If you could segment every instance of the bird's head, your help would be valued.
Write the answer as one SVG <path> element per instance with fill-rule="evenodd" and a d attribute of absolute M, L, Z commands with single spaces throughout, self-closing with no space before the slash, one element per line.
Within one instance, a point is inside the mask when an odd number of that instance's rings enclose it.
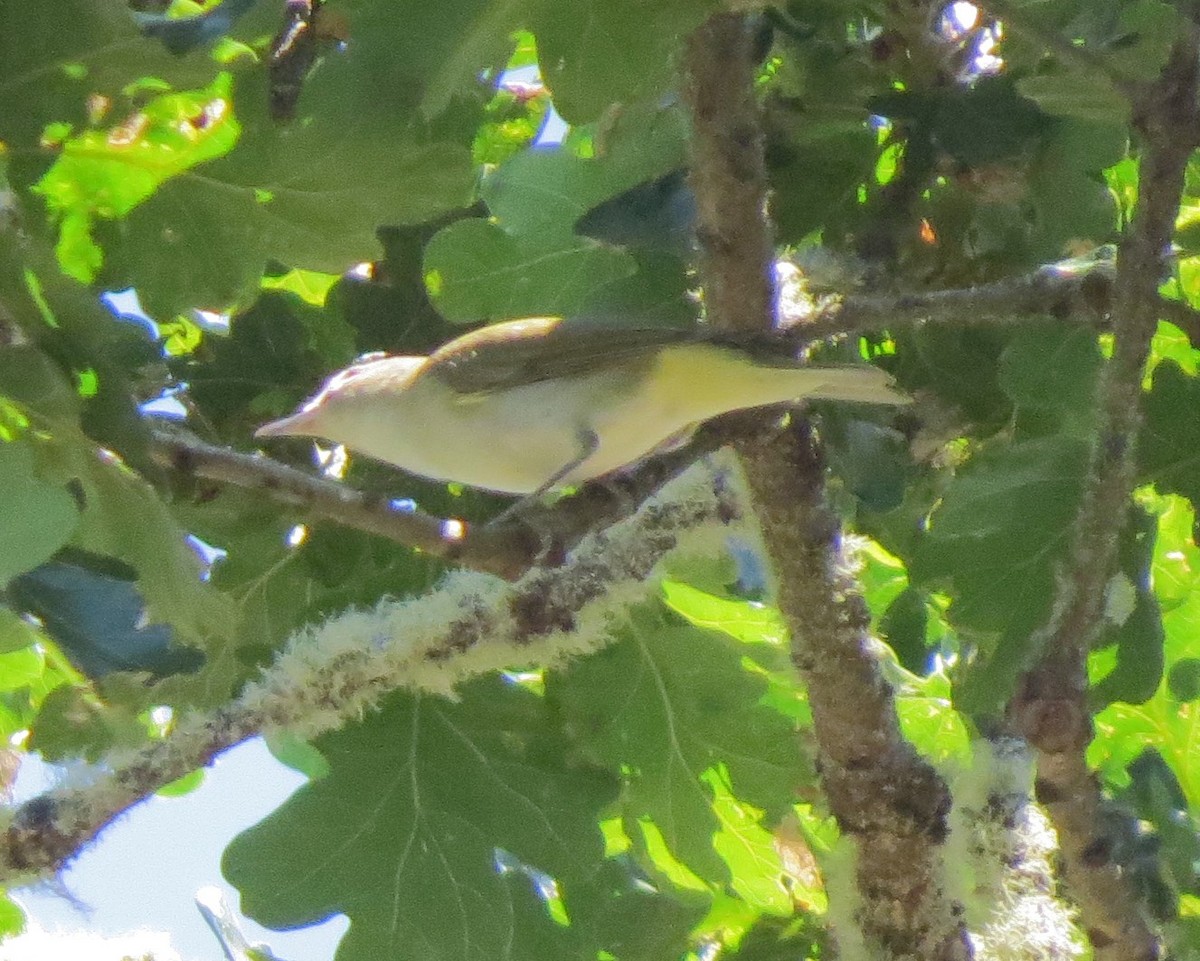
<path fill-rule="evenodd" d="M 364 427 L 372 426 L 393 413 L 400 399 L 427 363 L 427 358 L 416 356 L 376 356 L 365 358 L 332 375 L 315 395 L 304 403 L 291 415 L 266 423 L 256 430 L 255 437 L 301 436 L 315 436 L 354 447 L 357 436 Z"/>

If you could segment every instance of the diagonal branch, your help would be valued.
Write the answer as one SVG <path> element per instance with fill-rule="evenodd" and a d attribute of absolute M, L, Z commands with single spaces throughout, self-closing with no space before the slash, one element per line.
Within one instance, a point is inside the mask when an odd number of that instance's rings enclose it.
<path fill-rule="evenodd" d="M 524 504 L 519 516 L 504 524 L 472 524 L 394 508 L 388 500 L 333 480 L 321 478 L 257 454 L 248 454 L 206 442 L 185 430 L 157 427 L 150 434 L 150 455 L 155 462 L 184 478 L 209 480 L 251 490 L 290 506 L 300 508 L 306 517 L 326 520 L 388 539 L 466 568 L 515 580 L 537 563 L 559 558 L 589 532 L 616 521 L 702 454 L 728 442 L 728 428 L 716 422 L 697 432 L 691 443 L 651 459 L 635 472 L 609 483 L 587 485 L 579 493 L 550 507 Z"/>
<path fill-rule="evenodd" d="M 969 943 L 955 906 L 941 889 L 941 842 L 946 838 L 949 797 L 946 786 L 900 735 L 893 694 L 881 674 L 869 637 L 869 616 L 842 546 L 840 526 L 825 500 L 824 469 L 818 444 L 808 424 L 798 417 L 793 431 L 750 439 L 738 445 L 777 579 L 777 603 L 791 631 L 793 659 L 806 684 L 821 758 L 822 786 L 845 837 L 853 842 L 859 855 L 855 868 L 859 902 L 853 925 L 835 932 L 847 957 L 866 944 L 869 957 L 956 961 L 970 957 Z M 706 308 L 715 327 L 736 330 L 765 330 L 771 326 L 770 235 L 765 216 L 766 181 L 750 53 L 744 21 L 735 15 L 717 15 L 696 31 L 688 44 L 686 93 L 693 119 L 693 182 L 700 216 L 701 276 Z"/>
<path fill-rule="evenodd" d="M 222 752 L 264 731 L 286 729 L 309 739 L 359 717 L 388 693 L 404 686 L 449 695 L 457 682 L 514 663 L 551 665 L 605 645 L 632 601 L 657 590 L 656 568 L 675 549 L 708 545 L 732 535 L 755 536 L 745 522 L 728 472 L 697 465 L 665 485 L 660 495 L 645 502 L 634 516 L 583 541 L 562 567 L 551 570 L 535 568 L 514 584 L 472 572 L 455 572 L 436 591 L 408 601 L 384 600 L 371 611 L 354 611 L 301 631 L 260 679 L 248 685 L 237 700 L 209 714 L 184 716 L 167 737 L 128 757 L 111 759 L 110 772 L 89 786 L 60 788 L 25 803 L 0 822 L 0 886 L 23 884 L 61 869 L 116 818 L 170 782 L 212 762 Z"/>
<path fill-rule="evenodd" d="M 1084 926 L 1099 961 L 1145 961 L 1158 955 L 1156 941 L 1120 868 L 1110 858 L 1112 847 L 1103 834 L 1101 791 L 1086 764 L 1085 751 L 1093 730 L 1087 703 L 1086 657 L 1102 623 L 1108 584 L 1116 568 L 1118 540 L 1136 479 L 1135 443 L 1142 421 L 1142 379 L 1156 325 L 1162 310 L 1157 288 L 1161 265 L 1173 235 L 1188 160 L 1197 144 L 1200 45 L 1193 31 L 1178 42 L 1160 78 L 1141 91 L 1134 104 L 1134 123 L 1142 148 L 1137 210 L 1118 251 L 1113 312 L 1114 351 L 1099 385 L 1099 421 L 1086 488 L 1075 525 L 1068 565 L 1060 577 L 1053 614 L 1044 629 L 1042 661 L 1024 676 L 1009 710 L 1016 727 L 1037 750 L 1038 772 L 1037 791 L 1059 834 L 1066 882 L 1079 907 Z"/>
<path fill-rule="evenodd" d="M 155 462 L 185 478 L 212 480 L 262 493 L 279 502 L 308 510 L 320 517 L 410 546 L 437 557 L 445 557 L 465 548 L 459 526 L 423 513 L 396 509 L 384 498 L 375 497 L 347 485 L 310 474 L 257 454 L 246 454 L 208 443 L 188 432 L 174 428 L 157 427 L 151 430 L 150 455 Z M 512 568 L 513 562 L 497 547 L 472 566 L 501 575 Z M 475 560 L 473 549 L 466 557 Z"/>

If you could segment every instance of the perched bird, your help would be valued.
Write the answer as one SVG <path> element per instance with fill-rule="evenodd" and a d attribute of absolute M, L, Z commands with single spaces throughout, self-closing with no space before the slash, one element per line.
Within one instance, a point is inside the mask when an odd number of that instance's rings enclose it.
<path fill-rule="evenodd" d="M 677 441 L 702 421 L 727 412 L 807 398 L 878 404 L 905 404 L 909 399 L 892 387 L 886 372 L 871 366 L 802 366 L 776 342 L 737 341 L 697 330 L 617 327 L 557 318 L 534 318 L 494 324 L 455 339 L 429 356 L 397 356 L 363 360 L 332 376 L 317 394 L 293 414 L 259 427 L 256 437 L 319 436 L 424 477 L 510 494 L 533 494 L 599 477 L 633 463 L 667 443 Z"/>

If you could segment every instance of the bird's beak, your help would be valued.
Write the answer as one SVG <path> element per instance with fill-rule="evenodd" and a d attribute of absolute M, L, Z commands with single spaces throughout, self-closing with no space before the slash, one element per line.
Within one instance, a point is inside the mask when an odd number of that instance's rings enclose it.
<path fill-rule="evenodd" d="M 269 422 L 259 427 L 254 434 L 256 438 L 311 435 L 314 420 L 312 412 L 302 410 L 283 418 Z"/>

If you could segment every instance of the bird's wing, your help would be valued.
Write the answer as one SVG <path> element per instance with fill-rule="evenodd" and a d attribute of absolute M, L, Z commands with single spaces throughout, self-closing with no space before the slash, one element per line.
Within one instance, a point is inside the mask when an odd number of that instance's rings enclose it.
<path fill-rule="evenodd" d="M 662 348 L 699 341 L 749 355 L 760 366 L 801 367 L 793 346 L 768 334 L 712 331 L 701 328 L 635 327 L 592 318 L 532 318 L 493 324 L 457 338 L 437 350 L 421 370 L 421 376 L 435 376 L 457 393 L 468 394 L 517 387 L 548 380 L 578 376 L 624 365 L 636 370 L 639 363 L 649 363 Z M 828 370 L 829 383 L 814 393 L 820 397 L 878 403 L 908 403 L 908 398 L 891 388 L 891 379 L 884 371 L 869 365 L 837 365 L 811 365 L 813 370 Z"/>
<path fill-rule="evenodd" d="M 663 347 L 693 340 L 697 337 L 695 330 L 683 328 L 639 328 L 583 321 L 564 321 L 559 318 L 532 318 L 494 324 L 464 335 L 443 346 L 432 355 L 425 374 L 437 377 L 458 393 L 470 393 L 515 387 L 552 379 L 576 376 L 618 365 L 650 358 Z"/>

